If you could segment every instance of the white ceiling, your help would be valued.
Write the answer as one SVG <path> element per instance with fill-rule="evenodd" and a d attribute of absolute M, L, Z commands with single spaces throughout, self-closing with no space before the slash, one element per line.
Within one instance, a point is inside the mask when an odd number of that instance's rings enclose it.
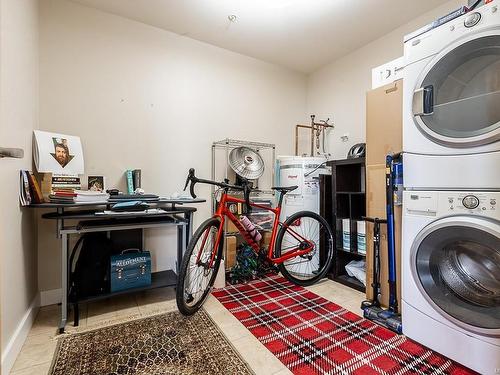
<path fill-rule="evenodd" d="M 378 38 L 424 13 L 446 2 L 446 0 L 254 0 L 72 0 L 79 3 L 180 34 L 230 50 L 307 73 L 311 72 L 328 63 Z M 227 15 L 237 15 L 236 22 L 230 22 Z"/>

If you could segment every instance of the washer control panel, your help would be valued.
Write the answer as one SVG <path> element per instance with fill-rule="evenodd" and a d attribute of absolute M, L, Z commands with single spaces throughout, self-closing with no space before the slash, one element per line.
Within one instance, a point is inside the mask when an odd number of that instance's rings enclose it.
<path fill-rule="evenodd" d="M 499 193 L 477 192 L 465 193 L 457 192 L 439 192 L 440 196 L 446 195 L 446 199 L 439 199 L 440 211 L 444 209 L 452 213 L 469 213 L 482 214 L 488 212 L 497 211 L 497 203 L 500 199 Z M 444 206 L 443 201 L 447 202 L 446 206 Z"/>
<path fill-rule="evenodd" d="M 500 220 L 500 210 L 498 206 L 500 203 L 500 192 L 468 192 L 446 191 L 404 191 L 404 197 L 403 204 L 405 208 L 405 214 L 423 216 L 440 216 L 466 214 L 473 214 L 491 217 Z"/>

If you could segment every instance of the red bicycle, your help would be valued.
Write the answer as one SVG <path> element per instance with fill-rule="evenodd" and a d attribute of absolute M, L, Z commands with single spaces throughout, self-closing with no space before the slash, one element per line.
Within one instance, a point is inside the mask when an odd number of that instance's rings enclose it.
<path fill-rule="evenodd" d="M 277 265 L 283 276 L 293 283 L 304 286 L 311 285 L 323 278 L 330 267 L 333 257 L 333 235 L 329 225 L 325 219 L 316 213 L 308 211 L 301 211 L 291 215 L 284 222 L 280 222 L 281 207 L 285 194 L 296 189 L 298 186 L 284 187 L 273 187 L 279 194 L 279 204 L 274 208 L 257 204 L 250 201 L 251 184 L 245 179 L 241 185 L 230 185 L 227 180 L 223 183 L 195 178 L 195 170 L 191 168 L 186 181 L 185 190 L 190 182 L 191 197 L 196 198 L 194 187 L 197 182 L 218 186 L 222 191 L 215 214 L 198 228 L 190 241 L 182 260 L 176 291 L 176 300 L 179 311 L 185 315 L 192 315 L 201 307 L 212 289 L 223 256 L 224 222 L 228 217 L 255 252 L 261 252 L 260 246 L 247 231 L 228 206 L 235 204 L 245 204 L 248 210 L 252 207 L 273 212 L 274 216 L 270 243 L 266 255 L 269 261 Z M 228 194 L 229 190 L 244 191 L 244 200 Z"/>

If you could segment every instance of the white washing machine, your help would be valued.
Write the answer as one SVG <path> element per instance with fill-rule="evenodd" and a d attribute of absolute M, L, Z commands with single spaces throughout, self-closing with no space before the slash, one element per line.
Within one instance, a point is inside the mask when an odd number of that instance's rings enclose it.
<path fill-rule="evenodd" d="M 404 191 L 402 273 L 402 312 L 404 335 L 482 374 L 497 374 L 500 370 L 500 210 L 500 192 L 416 191 Z"/>
<path fill-rule="evenodd" d="M 500 173 L 486 169 L 500 164 L 500 0 L 495 0 L 489 4 L 419 36 L 405 38 L 405 50 L 403 128 L 403 150 L 406 154 L 406 171 L 409 167 L 416 172 L 405 176 L 406 188 L 479 189 L 500 188 Z M 429 170 L 437 170 L 437 176 L 428 175 Z"/>

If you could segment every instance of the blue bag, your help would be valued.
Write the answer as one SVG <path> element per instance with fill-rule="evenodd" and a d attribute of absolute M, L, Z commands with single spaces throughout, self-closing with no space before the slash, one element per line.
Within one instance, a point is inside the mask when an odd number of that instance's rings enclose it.
<path fill-rule="evenodd" d="M 111 256 L 111 292 L 115 292 L 128 289 L 143 287 L 147 286 L 151 284 L 151 259 L 150 252 L 137 249 L 127 249 L 120 254 Z"/>

